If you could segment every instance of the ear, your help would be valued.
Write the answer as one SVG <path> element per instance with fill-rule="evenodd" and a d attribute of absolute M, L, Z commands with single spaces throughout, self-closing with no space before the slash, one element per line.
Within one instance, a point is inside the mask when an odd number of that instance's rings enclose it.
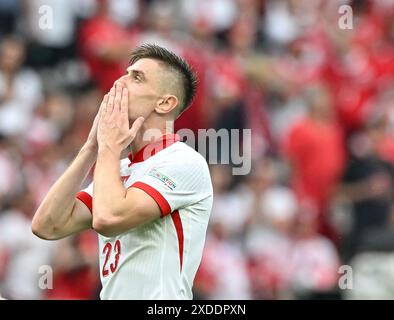
<path fill-rule="evenodd" d="M 177 97 L 173 95 L 165 95 L 158 100 L 155 109 L 155 111 L 160 114 L 164 114 L 169 113 L 177 107 L 179 103 L 179 101 Z"/>

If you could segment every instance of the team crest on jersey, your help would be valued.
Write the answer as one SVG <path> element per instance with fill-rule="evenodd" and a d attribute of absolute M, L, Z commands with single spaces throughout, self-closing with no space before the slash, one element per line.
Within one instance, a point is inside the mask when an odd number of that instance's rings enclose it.
<path fill-rule="evenodd" d="M 170 178 L 164 174 L 155 169 L 153 169 L 149 171 L 148 175 L 149 175 L 163 182 L 169 189 L 174 190 L 176 187 L 176 185 L 174 181 Z"/>

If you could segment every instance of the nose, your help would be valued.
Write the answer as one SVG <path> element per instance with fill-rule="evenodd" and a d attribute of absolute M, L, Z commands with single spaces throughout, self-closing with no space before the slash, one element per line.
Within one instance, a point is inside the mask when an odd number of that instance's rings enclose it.
<path fill-rule="evenodd" d="M 121 77 L 114 82 L 114 86 L 117 86 L 115 85 L 120 84 L 125 87 L 126 85 L 125 81 L 125 77 L 128 77 L 125 75 Z"/>

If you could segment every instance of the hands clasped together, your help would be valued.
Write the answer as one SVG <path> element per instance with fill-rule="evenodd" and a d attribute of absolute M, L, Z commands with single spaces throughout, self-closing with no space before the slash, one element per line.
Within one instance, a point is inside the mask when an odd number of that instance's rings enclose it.
<path fill-rule="evenodd" d="M 128 89 L 118 82 L 114 87 L 112 87 L 109 93 L 105 95 L 101 103 L 99 111 L 95 119 L 88 138 L 88 143 L 100 149 L 106 148 L 119 155 L 133 140 L 144 122 L 144 118 L 140 117 L 135 120 L 130 128 L 128 113 L 129 97 Z"/>

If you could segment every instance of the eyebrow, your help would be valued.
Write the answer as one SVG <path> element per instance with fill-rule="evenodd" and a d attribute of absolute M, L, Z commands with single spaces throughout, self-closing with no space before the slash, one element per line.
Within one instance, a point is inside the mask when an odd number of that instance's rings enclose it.
<path fill-rule="evenodd" d="M 126 68 L 127 72 L 131 72 L 131 73 L 139 75 L 142 79 L 143 80 L 145 80 L 146 79 L 145 74 L 142 70 L 132 69 L 131 65 L 129 68 L 128 66 L 127 70 Z"/>

